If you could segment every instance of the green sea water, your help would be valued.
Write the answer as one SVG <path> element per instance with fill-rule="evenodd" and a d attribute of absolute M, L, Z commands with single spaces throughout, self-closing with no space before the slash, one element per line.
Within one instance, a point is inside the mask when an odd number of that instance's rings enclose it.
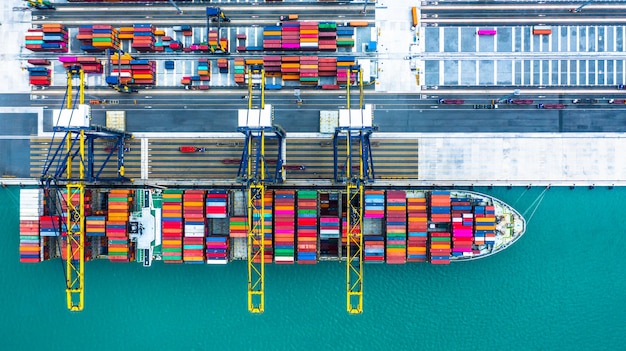
<path fill-rule="evenodd" d="M 266 307 L 263 315 L 248 314 L 246 302 L 246 266 L 241 261 L 224 266 L 198 265 L 165 265 L 158 262 L 149 269 L 138 264 L 116 264 L 105 261 L 88 262 L 86 266 L 85 310 L 79 314 L 66 311 L 63 271 L 60 260 L 34 264 L 20 264 L 18 249 L 18 188 L 0 188 L 0 216 L 2 220 L 0 254 L 2 292 L 0 326 L 1 350 L 295 350 L 340 349 L 383 350 L 626 350 L 626 267 L 624 260 L 626 229 L 626 188 L 607 189 L 598 187 L 593 190 L 585 189 L 551 188 L 530 220 L 525 237 L 508 249 L 487 259 L 441 267 L 427 264 L 387 265 L 365 265 L 364 314 L 350 316 L 345 309 L 345 264 L 321 263 L 316 265 L 266 266 Z M 543 188 L 477 189 L 515 205 L 528 219 Z"/>

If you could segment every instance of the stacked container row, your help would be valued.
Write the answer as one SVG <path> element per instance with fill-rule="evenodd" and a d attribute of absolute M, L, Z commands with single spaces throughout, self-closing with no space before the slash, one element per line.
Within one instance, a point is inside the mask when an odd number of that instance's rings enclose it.
<path fill-rule="evenodd" d="M 428 226 L 427 217 L 427 212 L 426 197 L 408 197 L 407 202 L 408 230 L 407 259 L 408 262 L 426 262 L 427 237 L 427 230 Z"/>
<path fill-rule="evenodd" d="M 335 22 L 320 22 L 318 26 L 319 30 L 319 50 L 335 51 L 337 48 L 337 26 Z"/>
<path fill-rule="evenodd" d="M 266 77 L 279 77 L 282 75 L 281 66 L 281 56 L 263 56 L 263 66 L 265 71 Z"/>
<path fill-rule="evenodd" d="M 356 73 L 350 71 L 351 66 L 355 65 L 355 58 L 351 56 L 344 57 L 337 57 L 336 71 L 337 75 L 337 84 L 347 84 L 348 80 L 348 77 L 350 77 L 350 84 L 354 84 L 356 81 Z"/>
<path fill-rule="evenodd" d="M 219 72 L 220 73 L 228 73 L 229 66 L 229 62 L 227 59 L 221 58 L 217 60 L 217 64 Z"/>
<path fill-rule="evenodd" d="M 297 262 L 303 264 L 313 264 L 317 263 L 317 240 L 318 225 L 317 202 L 317 192 L 313 190 L 297 190 L 297 247 Z"/>
<path fill-rule="evenodd" d="M 19 246 L 20 262 L 38 262 L 42 261 L 41 252 L 42 239 L 40 237 L 40 219 L 43 214 L 43 190 L 39 189 L 20 189 L 20 231 Z M 58 217 L 55 219 L 58 221 Z"/>
<path fill-rule="evenodd" d="M 205 58 L 201 59 L 199 59 L 197 70 L 198 76 L 200 77 L 199 81 L 210 81 L 211 75 L 211 66 L 209 60 Z"/>
<path fill-rule="evenodd" d="M 111 72 L 111 76 L 106 77 L 107 84 L 138 85 L 154 85 L 155 81 L 156 65 L 154 61 L 135 59 L 127 53 L 119 56 L 116 52 L 111 58 L 112 69 Z"/>
<path fill-rule="evenodd" d="M 295 258 L 295 191 L 291 190 L 276 190 L 274 202 L 274 252 L 275 256 L 274 261 L 277 263 L 294 264 Z"/>
<path fill-rule="evenodd" d="M 62 61 L 63 67 L 67 69 L 72 66 L 80 66 L 86 74 L 91 73 L 95 73 L 99 74 L 103 72 L 103 66 L 101 60 L 95 57 L 77 56 L 62 56 L 58 58 L 61 63 Z"/>
<path fill-rule="evenodd" d="M 132 80 L 133 84 L 140 85 L 155 85 L 156 67 L 155 61 L 151 61 L 143 59 L 130 60 L 130 62 L 133 81 Z"/>
<path fill-rule="evenodd" d="M 209 221 L 213 221 L 228 218 L 228 190 L 209 190 L 206 196 L 205 209 L 206 216 Z M 228 262 L 229 256 L 229 245 L 230 241 L 228 236 L 222 235 L 214 235 L 209 232 L 209 235 L 206 239 L 206 259 L 208 264 L 223 264 Z M 244 238 L 247 234 L 245 222 L 245 218 L 242 218 L 238 226 L 243 228 L 243 236 Z"/>
<path fill-rule="evenodd" d="M 431 191 L 430 212 L 430 220 L 434 222 L 441 223 L 447 223 L 451 221 L 450 212 L 450 208 L 451 202 L 450 197 L 450 193 L 446 191 Z"/>
<path fill-rule="evenodd" d="M 317 22 L 300 22 L 300 50 L 319 50 L 319 30 Z"/>
<path fill-rule="evenodd" d="M 339 200 L 340 194 L 336 192 L 332 192 L 328 193 L 324 192 L 319 194 L 319 235 L 320 257 L 338 258 L 340 254 L 339 250 L 340 230 L 340 226 L 338 214 L 339 210 Z"/>
<path fill-rule="evenodd" d="M 273 260 L 274 254 L 272 242 L 273 232 L 273 221 L 272 217 L 273 207 L 272 203 L 273 195 L 273 190 L 266 190 L 265 194 L 264 203 L 264 247 L 264 253 L 265 263 L 271 263 Z M 261 203 L 260 199 L 254 199 L 254 207 L 261 208 Z M 259 251 L 260 248 L 255 245 L 252 248 L 254 252 Z M 252 221 L 256 221 L 260 220 L 257 216 Z M 255 212 L 255 217 L 257 215 Z"/>
<path fill-rule="evenodd" d="M 268 26 L 263 28 L 263 50 L 281 50 L 281 27 L 277 26 Z"/>
<path fill-rule="evenodd" d="M 354 28 L 348 27 L 338 27 L 337 30 L 337 46 L 340 47 L 353 47 L 354 45 L 354 35 L 355 31 Z"/>
<path fill-rule="evenodd" d="M 106 216 L 87 216 L 85 220 L 86 226 L 85 232 L 87 236 L 98 237 L 102 237 L 106 236 Z"/>
<path fill-rule="evenodd" d="M 128 225 L 130 206 L 132 199 L 130 190 L 114 189 L 109 192 L 108 197 L 108 209 L 106 227 L 106 234 L 108 242 L 108 256 L 110 261 L 117 262 L 128 262 L 130 258 L 128 231 Z"/>
<path fill-rule="evenodd" d="M 300 84 L 309 85 L 317 85 L 319 81 L 319 72 L 318 74 L 319 65 L 318 56 L 301 56 L 300 59 Z"/>
<path fill-rule="evenodd" d="M 469 198 L 452 198 L 451 201 L 452 225 L 453 243 L 452 256 L 464 256 L 471 255 L 472 251 L 474 227 L 473 213 L 471 203 Z"/>
<path fill-rule="evenodd" d="M 300 76 L 300 57 L 296 56 L 283 56 L 281 59 L 281 72 L 283 81 L 292 80 L 299 80 Z"/>
<path fill-rule="evenodd" d="M 183 220 L 182 216 L 183 204 L 182 198 L 183 190 L 167 189 L 163 191 L 162 206 L 162 243 L 163 261 L 166 263 L 183 263 L 182 247 L 183 227 Z"/>
<path fill-rule="evenodd" d="M 51 70 L 45 67 L 28 67 L 27 69 L 29 73 L 29 84 L 36 86 L 49 86 L 51 83 Z"/>
<path fill-rule="evenodd" d="M 247 222 L 247 218 L 242 216 L 241 217 L 237 216 L 232 216 L 234 217 L 230 217 L 229 236 L 233 238 L 243 238 L 247 237 L 248 231 Z"/>
<path fill-rule="evenodd" d="M 407 226 L 406 219 L 407 215 L 406 200 L 406 191 L 387 191 L 387 192 L 386 223 L 386 232 L 387 236 L 386 247 L 386 261 L 390 264 L 404 264 L 406 261 L 407 250 L 406 245 L 406 238 Z"/>
<path fill-rule="evenodd" d="M 430 232 L 430 252 L 429 250 L 430 262 L 433 264 L 450 264 L 451 243 L 450 232 Z"/>
<path fill-rule="evenodd" d="M 209 190 L 206 197 L 206 218 L 227 218 L 228 212 L 228 190 Z"/>
<path fill-rule="evenodd" d="M 436 264 L 450 264 L 451 242 L 451 236 L 449 232 L 444 232 L 434 231 L 430 233 L 430 250 L 429 254 L 431 263 Z M 451 220 L 450 213 L 451 202 L 450 197 L 450 193 L 447 191 L 432 191 L 430 201 L 430 221 L 437 223 L 445 223 L 449 224 Z"/>
<path fill-rule="evenodd" d="M 319 58 L 318 64 L 319 70 L 319 76 L 322 77 L 335 77 L 337 74 L 337 58 Z"/>
<path fill-rule="evenodd" d="M 80 25 L 77 39 L 81 41 L 81 50 L 89 52 L 99 52 L 108 49 L 116 50 L 120 47 L 119 36 L 119 31 L 110 25 Z"/>
<path fill-rule="evenodd" d="M 373 233 L 368 232 L 364 232 L 363 237 L 363 245 L 364 262 L 376 262 L 380 263 L 384 262 L 385 250 L 385 242 L 384 237 L 381 232 L 381 224 L 374 231 Z M 385 211 L 385 195 L 384 191 L 372 190 L 367 190 L 364 195 L 364 220 L 371 224 L 375 221 L 381 222 L 384 217 Z"/>
<path fill-rule="evenodd" d="M 228 263 L 229 243 L 229 237 L 225 236 L 206 236 L 206 260 L 207 264 L 224 264 Z"/>
<path fill-rule="evenodd" d="M 474 206 L 475 220 L 475 234 L 474 241 L 476 245 L 493 244 L 495 243 L 495 213 L 494 206 Z"/>
<path fill-rule="evenodd" d="M 205 204 L 205 190 L 185 190 L 183 197 L 184 238 L 183 241 L 183 259 L 185 263 L 204 263 L 205 227 L 205 216 L 204 212 Z"/>
<path fill-rule="evenodd" d="M 235 83 L 240 84 L 244 84 L 245 82 L 245 77 L 246 69 L 245 65 L 244 58 L 239 57 L 234 59 L 234 79 Z"/>
<path fill-rule="evenodd" d="M 133 35 L 131 47 L 136 50 L 146 52 L 150 51 L 154 51 L 155 37 L 155 33 L 156 29 L 153 25 L 149 24 L 133 24 Z"/>
<path fill-rule="evenodd" d="M 282 28 L 279 29 L 279 34 L 283 38 L 278 38 L 280 46 L 271 46 L 270 48 L 274 49 L 293 50 L 300 50 L 300 23 L 296 22 L 289 22 L 287 23 L 283 23 Z"/>
<path fill-rule="evenodd" d="M 42 51 L 47 52 L 60 52 L 65 53 L 68 49 L 68 35 L 67 28 L 61 24 L 43 24 L 41 28 L 32 29 L 28 29 L 28 32 L 25 38 L 25 48 L 30 50 L 38 52 Z"/>

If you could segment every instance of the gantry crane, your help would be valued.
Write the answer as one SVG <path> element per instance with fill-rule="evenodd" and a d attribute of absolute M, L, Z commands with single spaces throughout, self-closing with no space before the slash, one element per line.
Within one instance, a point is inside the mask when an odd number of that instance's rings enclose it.
<path fill-rule="evenodd" d="M 127 85 L 122 83 L 121 74 L 122 70 L 121 69 L 122 55 L 125 53 L 119 49 L 115 51 L 117 55 L 118 69 L 118 76 L 112 76 L 111 73 L 113 66 L 111 55 L 112 49 L 106 51 L 107 66 L 106 77 L 106 81 L 108 85 L 118 92 L 123 93 L 128 93 L 128 94 L 137 92 L 139 91 Z"/>
<path fill-rule="evenodd" d="M 58 223 L 61 232 L 66 232 L 66 263 L 65 267 L 67 306 L 70 311 L 82 311 L 84 306 L 85 220 L 85 186 L 90 183 L 106 180 L 123 181 L 129 179 L 124 176 L 123 156 L 125 139 L 132 137 L 130 134 L 101 127 L 90 127 L 90 106 L 84 104 L 84 70 L 79 66 L 70 66 L 67 71 L 67 87 L 65 108 L 53 111 L 53 133 L 65 133 L 63 139 L 53 148 L 55 143 L 54 136 L 50 145 L 39 184 L 44 190 L 50 214 L 62 216 L 62 201 L 66 202 L 67 209 L 65 223 Z M 117 147 L 111 150 L 99 169 L 95 169 L 94 142 L 98 138 L 117 139 Z M 115 151 L 117 151 L 117 166 L 118 176 L 111 178 L 100 177 L 107 163 Z M 72 99 L 73 81 L 76 77 L 79 79 L 78 104 L 74 104 Z M 64 186 L 66 190 L 66 200 L 64 200 L 60 189 Z"/>
<path fill-rule="evenodd" d="M 248 225 L 247 242 L 248 288 L 248 310 L 253 313 L 262 313 L 264 309 L 265 257 L 265 200 L 266 184 L 284 182 L 284 155 L 285 131 L 279 126 L 273 125 L 273 116 L 272 105 L 265 105 L 264 70 L 262 66 L 250 66 L 248 72 L 248 109 L 238 111 L 238 130 L 246 136 L 238 174 L 238 179 L 245 187 L 247 203 L 247 221 Z M 278 152 L 274 172 L 270 172 L 265 151 L 266 139 L 278 139 Z M 253 87 L 257 79 L 260 90 L 260 108 L 253 108 Z"/>
<path fill-rule="evenodd" d="M 375 180 L 370 141 L 370 135 L 378 128 L 372 124 L 372 112 L 371 105 L 363 105 L 363 80 L 361 66 L 355 65 L 348 68 L 347 97 L 347 109 L 339 110 L 339 124 L 335 131 L 333 140 L 334 154 L 334 182 L 346 184 L 346 220 L 347 224 L 346 265 L 346 289 L 347 311 L 352 314 L 358 314 L 362 312 L 363 296 L 363 241 L 362 232 L 364 197 L 364 185 Z M 359 92 L 359 102 L 358 109 L 351 109 L 350 100 L 350 87 L 353 75 L 358 80 Z M 345 138 L 346 148 L 345 162 L 343 166 L 343 173 L 339 161 L 339 142 Z"/>
<path fill-rule="evenodd" d="M 207 45 L 209 46 L 209 50 L 213 53 L 217 53 L 228 54 L 228 49 L 222 46 L 221 39 L 221 22 L 230 22 L 230 18 L 226 17 L 222 10 L 218 7 L 206 7 L 207 31 Z M 210 44 L 210 24 L 212 20 L 217 22 L 217 41 L 215 49 Z"/>
<path fill-rule="evenodd" d="M 46 0 L 23 0 L 28 3 L 28 7 L 40 10 L 47 9 L 55 10 L 55 7 L 50 1 Z"/>

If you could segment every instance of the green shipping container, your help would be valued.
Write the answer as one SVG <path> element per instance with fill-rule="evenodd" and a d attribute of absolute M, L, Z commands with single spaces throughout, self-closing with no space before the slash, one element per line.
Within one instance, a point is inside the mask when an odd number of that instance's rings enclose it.
<path fill-rule="evenodd" d="M 98 38 L 92 38 L 92 42 L 111 42 L 114 40 L 110 37 L 106 38 L 102 38 L 96 37 Z"/>

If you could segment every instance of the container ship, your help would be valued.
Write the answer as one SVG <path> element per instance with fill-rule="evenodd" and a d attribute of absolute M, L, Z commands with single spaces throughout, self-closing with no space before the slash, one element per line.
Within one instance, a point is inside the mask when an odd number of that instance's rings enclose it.
<path fill-rule="evenodd" d="M 245 191 L 238 189 L 93 189 L 85 191 L 85 260 L 107 259 L 113 262 L 137 262 L 149 267 L 156 259 L 166 263 L 225 264 L 233 260 L 247 260 L 247 244 L 248 224 Z M 526 223 L 522 215 L 511 206 L 489 195 L 463 190 L 442 191 L 436 190 L 381 190 L 373 188 L 365 191 L 360 231 L 363 238 L 363 261 L 369 263 L 404 264 L 408 262 L 429 262 L 433 264 L 446 264 L 483 258 L 504 250 L 519 239 L 525 233 Z M 336 189 L 294 189 L 280 188 L 266 191 L 264 218 L 264 262 L 279 264 L 314 264 L 322 261 L 345 260 L 347 250 L 346 193 Z M 78 205 L 80 198 L 67 199 L 67 193 L 60 189 L 50 197 L 41 189 L 22 189 L 20 195 L 20 261 L 37 262 L 57 258 L 66 259 L 67 205 Z"/>

